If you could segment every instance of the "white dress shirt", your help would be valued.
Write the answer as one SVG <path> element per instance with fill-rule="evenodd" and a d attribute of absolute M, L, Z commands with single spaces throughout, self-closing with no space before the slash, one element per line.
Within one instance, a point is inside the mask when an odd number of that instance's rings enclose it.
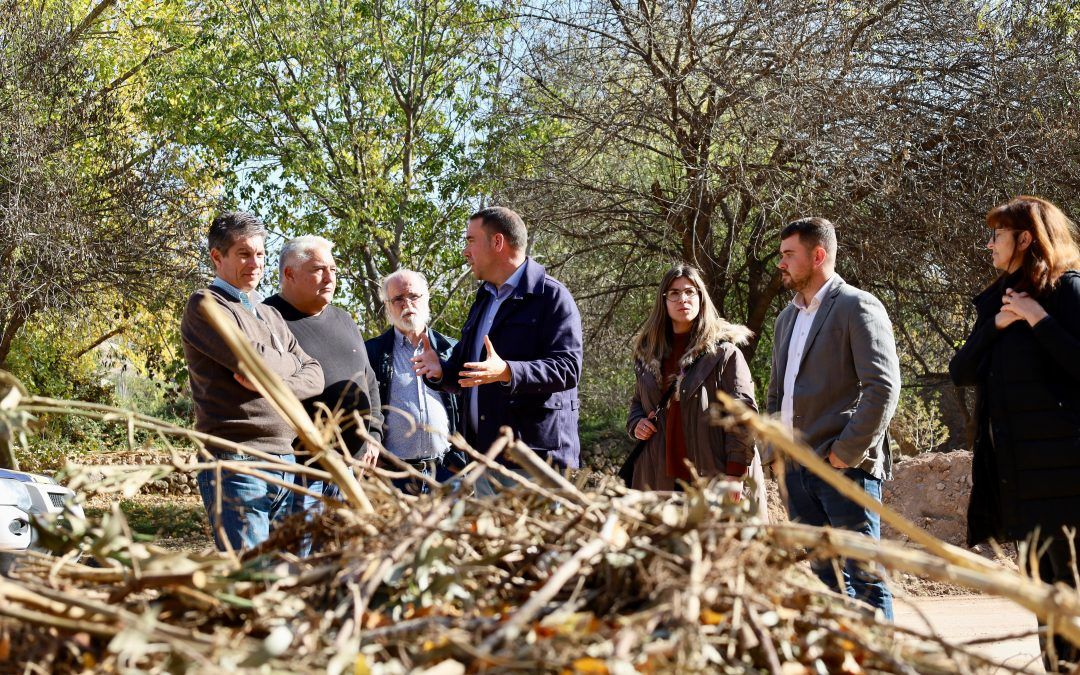
<path fill-rule="evenodd" d="M 808 306 L 803 303 L 801 294 L 796 294 L 792 302 L 798 311 L 794 324 L 788 350 L 783 387 L 781 405 L 781 421 L 788 429 L 794 429 L 793 398 L 795 384 L 806 345 L 807 338 L 816 314 L 827 291 L 830 287 L 831 277 L 823 285 L 815 295 Z"/>

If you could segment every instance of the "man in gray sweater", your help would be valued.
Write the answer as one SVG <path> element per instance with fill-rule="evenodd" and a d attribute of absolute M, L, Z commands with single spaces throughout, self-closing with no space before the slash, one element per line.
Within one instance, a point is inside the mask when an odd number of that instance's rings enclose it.
<path fill-rule="evenodd" d="M 206 297 L 216 303 L 247 337 L 268 368 L 277 373 L 298 398 L 305 399 L 323 392 L 324 380 L 321 365 L 302 350 L 277 310 L 263 304 L 255 290 L 264 272 L 266 230 L 257 217 L 248 213 L 229 212 L 214 219 L 208 234 L 209 253 L 217 275 L 209 287 L 194 293 L 188 301 L 181 324 L 182 340 L 195 407 L 197 430 L 279 457 L 282 463 L 295 463 L 292 445 L 296 433 L 271 405 L 238 370 L 238 360 L 204 315 L 200 305 Z M 267 538 L 272 525 L 290 513 L 292 492 L 281 486 L 292 482 L 292 473 L 283 469 L 260 469 L 255 475 L 222 470 L 219 485 L 214 471 L 199 473 L 199 488 L 218 547 L 237 550 L 255 547 Z M 210 450 L 220 460 L 239 462 L 262 461 L 251 455 L 213 446 Z"/>
<path fill-rule="evenodd" d="M 333 243 L 320 236 L 306 235 L 289 240 L 282 249 L 279 265 L 281 291 L 265 300 L 265 304 L 278 310 L 303 349 L 318 360 L 324 371 L 325 389 L 317 395 L 302 402 L 314 420 L 327 413 L 337 419 L 340 443 L 337 449 L 366 464 L 373 465 L 378 457 L 378 443 L 382 437 L 383 414 L 381 409 L 379 384 L 370 364 L 359 327 L 349 312 L 331 303 L 337 286 L 337 267 L 332 254 Z M 298 474 L 297 483 L 310 491 L 294 495 L 293 512 L 302 511 L 310 516 L 323 511 L 323 501 L 340 499 L 340 490 L 336 483 Z M 306 557 L 312 549 L 312 539 L 306 534 L 299 539 L 298 554 Z M 298 450 L 298 460 L 311 464 L 308 454 Z M 362 429 L 377 443 L 369 443 L 357 433 Z M 313 494 L 322 494 L 323 500 Z"/>

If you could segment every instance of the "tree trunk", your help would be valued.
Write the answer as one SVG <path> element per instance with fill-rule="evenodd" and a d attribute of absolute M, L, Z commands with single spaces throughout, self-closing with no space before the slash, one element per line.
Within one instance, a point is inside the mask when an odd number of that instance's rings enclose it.
<path fill-rule="evenodd" d="M 973 450 L 975 438 L 977 431 L 977 419 L 972 413 L 968 403 L 967 389 L 963 387 L 951 386 L 952 392 L 958 404 L 958 408 L 963 416 L 966 448 Z"/>
<path fill-rule="evenodd" d="M 2 338 L 0 338 L 0 369 L 6 368 L 6 360 L 12 346 L 14 338 L 25 323 L 29 314 L 29 309 L 24 305 L 19 305 L 12 312 L 7 321 L 3 323 Z M 19 470 L 19 464 L 15 453 L 15 449 L 8 438 L 0 436 L 0 468 L 15 470 Z"/>
<path fill-rule="evenodd" d="M 781 278 L 777 270 L 766 262 L 754 259 L 750 261 L 748 265 L 749 277 L 746 322 L 747 327 L 753 331 L 753 336 L 743 349 L 744 355 L 748 361 L 753 359 L 762 334 L 765 322 L 773 302 L 782 290 Z"/>
<path fill-rule="evenodd" d="M 7 322 L 3 324 L 2 335 L 0 338 L 0 369 L 6 368 L 6 359 L 10 352 L 15 337 L 24 325 L 32 310 L 24 304 L 18 304 L 12 312 Z"/>

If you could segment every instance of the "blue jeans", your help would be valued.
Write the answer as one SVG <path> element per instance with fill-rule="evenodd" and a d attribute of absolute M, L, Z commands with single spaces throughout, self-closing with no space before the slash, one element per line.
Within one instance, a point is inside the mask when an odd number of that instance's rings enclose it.
<path fill-rule="evenodd" d="M 341 500 L 341 494 L 340 487 L 333 481 L 312 478 L 303 474 L 297 474 L 295 480 L 296 484 L 322 496 L 327 500 Z M 323 512 L 325 507 L 324 500 L 305 493 L 295 493 L 293 496 L 292 513 L 305 513 L 305 521 L 309 522 L 317 515 Z M 315 550 L 321 550 L 321 545 L 313 548 L 312 533 L 305 528 L 297 547 L 297 554 L 301 557 L 307 557 Z"/>
<path fill-rule="evenodd" d="M 215 471 L 201 471 L 197 476 L 200 493 L 207 512 L 215 542 L 220 550 L 225 550 L 225 545 L 220 536 L 222 530 L 232 548 L 236 551 L 253 548 L 267 539 L 272 528 L 289 514 L 292 502 L 292 491 L 253 476 L 225 470 L 221 472 L 221 506 L 220 514 L 216 505 L 218 489 Z M 219 460 L 239 462 L 256 462 L 262 460 L 240 453 L 222 452 L 215 455 Z M 258 472 L 286 482 L 292 482 L 292 473 L 287 471 L 262 469 Z M 280 460 L 287 463 L 296 462 L 293 454 L 279 456 Z"/>
<path fill-rule="evenodd" d="M 880 540 L 880 524 L 878 515 L 861 507 L 842 495 L 816 475 L 803 468 L 789 466 L 786 476 L 789 516 L 791 521 L 816 526 L 827 526 L 863 534 L 876 540 Z M 812 562 L 812 570 L 828 586 L 881 610 L 888 621 L 893 619 L 893 607 L 892 594 L 879 574 L 862 563 L 844 559 L 842 568 L 843 588 L 838 582 L 832 560 L 816 560 Z M 860 468 L 843 469 L 844 475 L 858 485 L 868 494 L 880 502 L 883 482 Z"/>

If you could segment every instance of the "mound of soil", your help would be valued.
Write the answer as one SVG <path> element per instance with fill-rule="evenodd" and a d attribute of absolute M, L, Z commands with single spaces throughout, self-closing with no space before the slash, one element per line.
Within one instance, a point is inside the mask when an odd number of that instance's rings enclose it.
<path fill-rule="evenodd" d="M 971 451 L 956 451 L 945 453 L 927 453 L 903 459 L 895 464 L 893 478 L 883 484 L 883 502 L 936 537 L 954 545 L 962 546 L 966 545 L 966 513 L 971 484 Z M 768 481 L 769 514 L 775 523 L 787 520 L 787 513 L 775 481 Z M 908 539 L 883 523 L 881 537 L 902 541 Z"/>
<path fill-rule="evenodd" d="M 971 487 L 971 471 L 972 453 L 968 451 L 956 451 L 945 453 L 926 453 L 904 459 L 895 465 L 893 479 L 884 483 L 883 501 L 904 516 L 943 541 L 959 546 L 966 545 L 966 516 Z M 904 537 L 885 524 L 882 529 L 882 537 L 904 541 Z"/>

